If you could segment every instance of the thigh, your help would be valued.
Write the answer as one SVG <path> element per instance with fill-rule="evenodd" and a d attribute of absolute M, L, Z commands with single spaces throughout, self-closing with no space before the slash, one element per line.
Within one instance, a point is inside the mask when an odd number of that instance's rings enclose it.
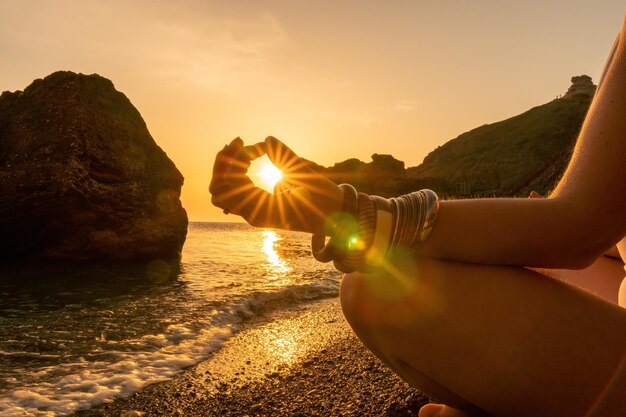
<path fill-rule="evenodd" d="M 533 269 L 544 275 L 554 278 L 583 290 L 614 304 L 617 304 L 620 284 L 626 273 L 623 262 L 619 259 L 605 256 L 601 256 L 590 266 L 584 269 L 578 270 Z"/>
<path fill-rule="evenodd" d="M 408 379 L 417 383 L 426 381 L 441 392 L 447 390 L 453 396 L 497 416 L 582 416 L 593 410 L 610 415 L 626 410 L 626 385 L 623 360 L 626 353 L 626 311 L 576 288 L 537 272 L 521 268 L 471 265 L 423 258 L 394 264 L 370 274 L 350 274 L 343 279 L 341 297 L 345 315 L 363 342 Z"/>

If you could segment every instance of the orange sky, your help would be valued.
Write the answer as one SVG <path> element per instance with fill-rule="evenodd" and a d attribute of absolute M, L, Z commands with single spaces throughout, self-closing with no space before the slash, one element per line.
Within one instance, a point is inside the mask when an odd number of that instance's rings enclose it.
<path fill-rule="evenodd" d="M 282 139 L 300 154 L 325 166 L 354 156 L 368 162 L 372 153 L 389 153 L 411 166 L 418 165 L 429 151 L 466 130 L 515 115 L 567 91 L 571 75 L 589 74 L 596 81 L 626 11 L 623 0 L 593 1 L 501 1 L 491 0 L 393 1 L 254 1 L 184 1 L 68 1 L 0 0 L 0 91 L 24 89 L 32 80 L 61 69 L 100 74 L 111 79 L 141 112 L 154 138 L 185 175 L 182 199 L 191 220 L 235 221 L 211 205 L 207 190 L 214 154 L 236 135 L 251 143 L 272 135 Z"/>

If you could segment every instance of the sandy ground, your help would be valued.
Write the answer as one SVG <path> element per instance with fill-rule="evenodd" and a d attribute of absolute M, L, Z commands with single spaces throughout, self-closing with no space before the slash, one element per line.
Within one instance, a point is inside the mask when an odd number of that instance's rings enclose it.
<path fill-rule="evenodd" d="M 143 416 L 399 416 L 416 416 L 420 406 L 428 402 L 428 398 L 404 382 L 389 370 L 365 348 L 354 335 L 342 316 L 338 299 L 330 299 L 316 302 L 270 315 L 250 322 L 234 337 L 228 340 L 222 348 L 205 361 L 177 376 L 173 380 L 149 386 L 127 398 L 121 398 L 98 407 L 76 413 L 75 417 L 112 416 L 130 417 Z"/>

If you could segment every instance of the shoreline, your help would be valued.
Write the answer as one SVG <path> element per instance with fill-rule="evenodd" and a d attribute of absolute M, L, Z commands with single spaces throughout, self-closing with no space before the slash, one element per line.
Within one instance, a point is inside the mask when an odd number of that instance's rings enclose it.
<path fill-rule="evenodd" d="M 388 416 L 416 415 L 420 407 L 428 402 L 428 398 L 399 378 L 368 351 L 353 333 L 343 317 L 338 298 L 332 298 L 294 307 L 254 319 L 242 326 L 241 330 L 206 360 L 186 370 L 170 380 L 148 386 L 126 398 L 122 398 L 71 414 L 75 417 L 118 416 L 123 417 L 146 416 Z"/>

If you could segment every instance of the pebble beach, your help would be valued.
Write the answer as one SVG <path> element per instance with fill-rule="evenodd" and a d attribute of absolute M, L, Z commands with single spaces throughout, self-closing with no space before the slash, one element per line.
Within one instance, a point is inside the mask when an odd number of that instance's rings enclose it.
<path fill-rule="evenodd" d="M 228 340 L 223 347 L 206 360 L 168 381 L 151 385 L 125 398 L 119 398 L 96 407 L 74 413 L 74 417 L 118 416 L 123 417 L 150 416 L 416 416 L 420 407 L 430 400 L 396 376 L 366 349 L 352 332 L 342 314 L 338 299 L 334 298 L 302 305 L 275 313 L 271 320 L 252 320 L 234 337 Z"/>

